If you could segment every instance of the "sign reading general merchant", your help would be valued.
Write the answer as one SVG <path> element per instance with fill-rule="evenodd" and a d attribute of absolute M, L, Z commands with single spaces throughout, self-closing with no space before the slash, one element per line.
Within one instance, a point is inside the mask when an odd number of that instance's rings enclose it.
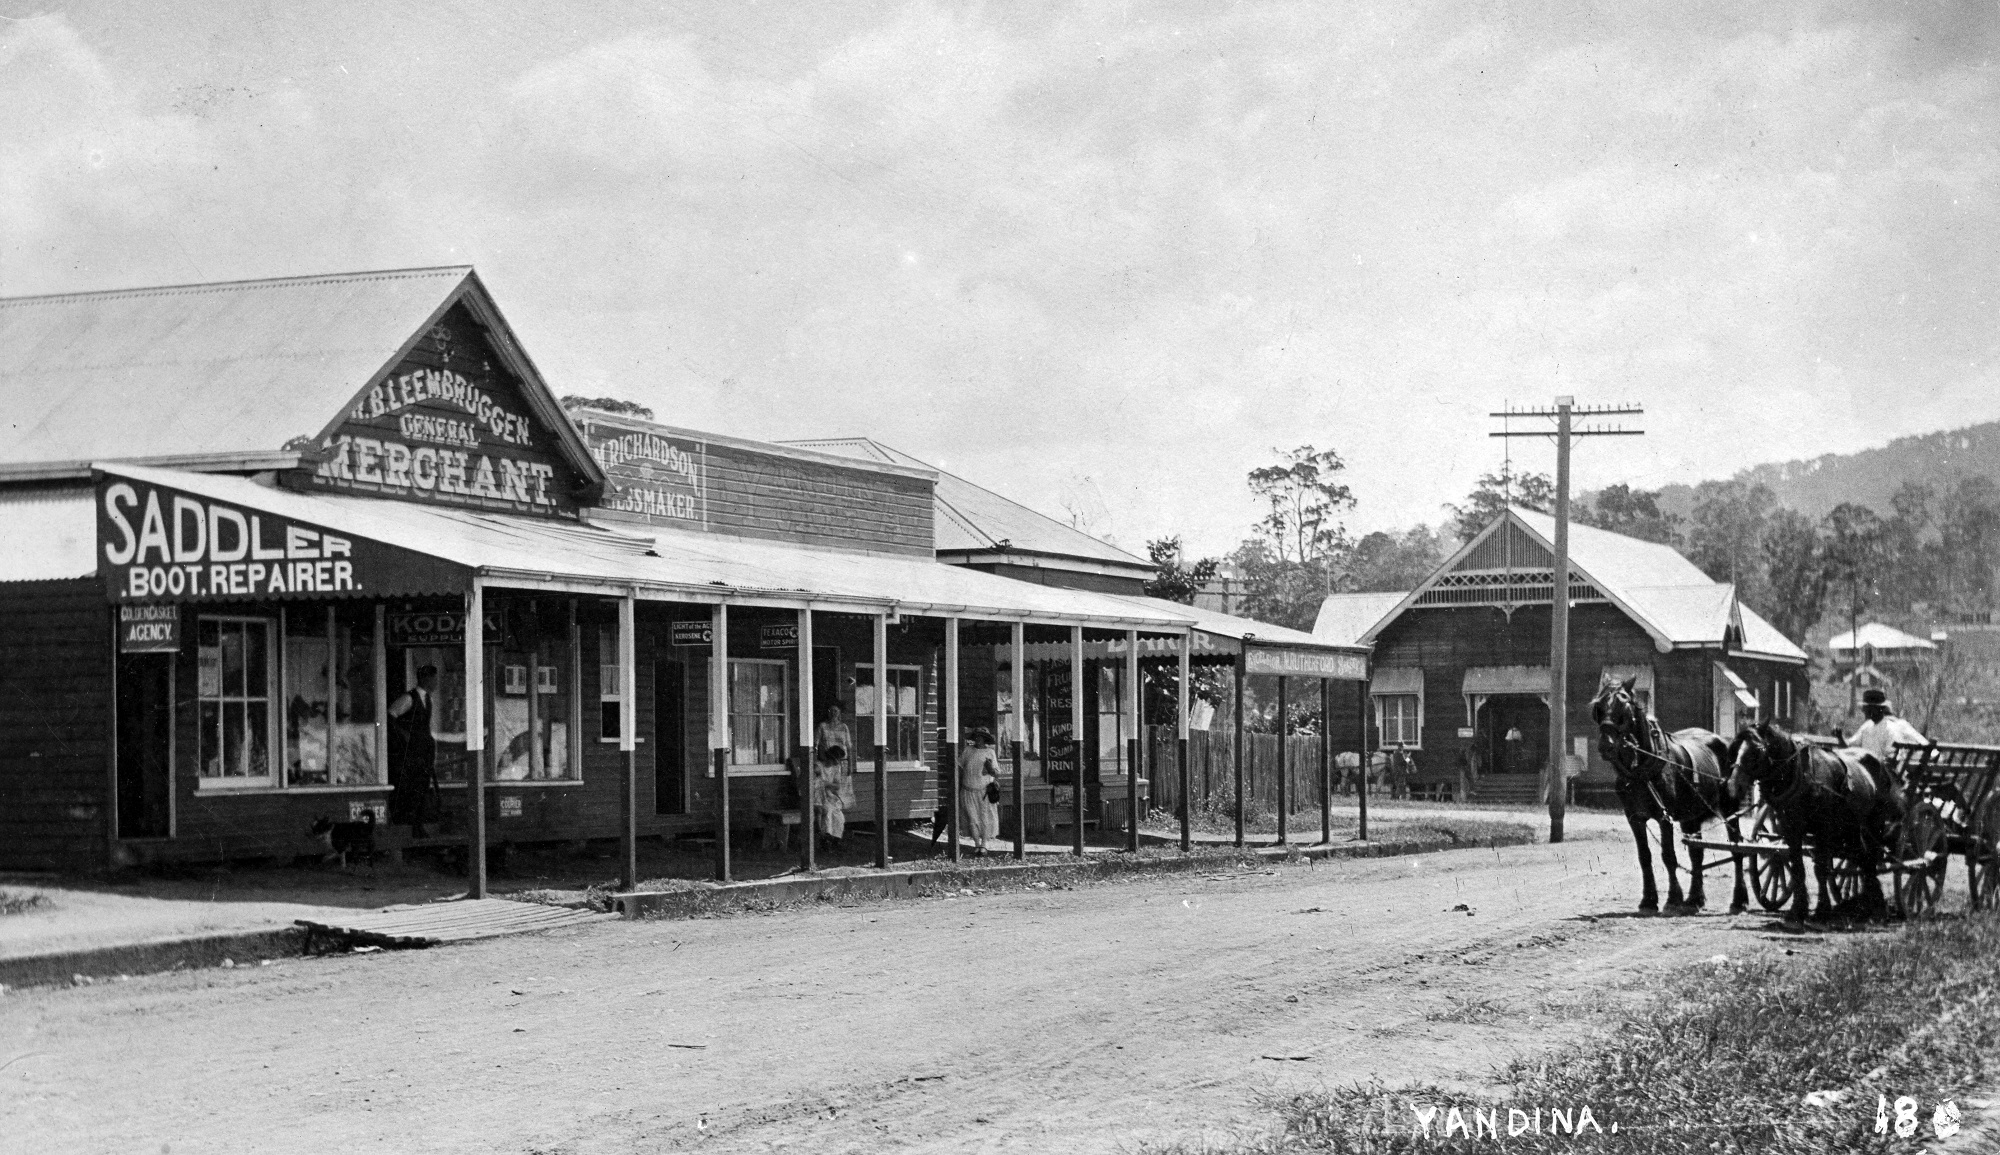
<path fill-rule="evenodd" d="M 314 487 L 513 512 L 563 516 L 576 512 L 576 475 L 563 458 L 556 435 L 529 411 L 521 386 L 501 368 L 483 332 L 459 306 L 454 308 L 418 342 L 402 362 L 354 402 L 338 426 L 319 441 L 322 459 L 309 478 Z"/>
<path fill-rule="evenodd" d="M 98 572 L 112 601 L 121 603 L 284 599 L 447 592 L 464 587 L 456 566 L 416 552 L 349 535 L 274 513 L 205 498 L 167 487 L 109 475 L 96 487 Z"/>

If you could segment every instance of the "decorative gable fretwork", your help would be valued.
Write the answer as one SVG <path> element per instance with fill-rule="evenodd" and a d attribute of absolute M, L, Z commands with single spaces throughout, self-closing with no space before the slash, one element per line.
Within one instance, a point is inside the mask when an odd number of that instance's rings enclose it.
<path fill-rule="evenodd" d="M 1536 569 L 1519 568 L 1505 569 L 1457 570 L 1441 575 L 1411 603 L 1416 607 L 1494 606 L 1508 608 L 1526 605 L 1551 604 L 1553 600 L 1554 572 L 1551 567 Z M 1572 572 L 1569 589 L 1572 604 L 1609 601 L 1600 588 Z"/>

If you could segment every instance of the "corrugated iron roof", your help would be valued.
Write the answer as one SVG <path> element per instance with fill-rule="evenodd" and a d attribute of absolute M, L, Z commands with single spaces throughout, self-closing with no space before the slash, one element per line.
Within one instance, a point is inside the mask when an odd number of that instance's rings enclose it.
<path fill-rule="evenodd" d="M 1367 645 L 1363 638 L 1409 595 L 1405 592 L 1375 592 L 1334 594 L 1324 599 L 1312 635 L 1322 643 L 1336 645 Z"/>
<path fill-rule="evenodd" d="M 0 299 L 0 464 L 278 451 L 295 437 L 314 435 L 418 336 L 473 272 L 468 266 Z"/>
<path fill-rule="evenodd" d="M 1108 595 L 1152 610 L 1192 617 L 1197 629 L 1203 632 L 1233 639 L 1289 646 L 1302 646 L 1324 649 L 1336 646 L 1359 651 L 1368 650 L 1366 645 L 1351 643 L 1330 643 L 1312 633 L 1158 598 L 1126 595 Z"/>
<path fill-rule="evenodd" d="M 96 571 L 94 557 L 96 530 L 91 492 L 84 490 L 22 490 L 0 490 L 0 539 L 8 543 L 0 551 L 0 582 L 36 581 L 88 577 Z"/>
<path fill-rule="evenodd" d="M 934 492 L 936 549 L 939 553 L 970 552 L 1017 552 L 1079 559 L 1151 573 L 1153 564 L 1090 535 L 903 452 L 867 437 L 791 441 L 782 443 L 860 458 L 933 470 L 938 475 Z"/>
<path fill-rule="evenodd" d="M 239 477 L 160 470 L 128 464 L 100 464 L 104 472 L 286 517 L 453 562 L 490 575 L 496 584 L 572 581 L 579 585 L 630 586 L 663 600 L 732 601 L 795 604 L 806 600 L 827 608 L 869 613 L 889 609 L 927 616 L 962 616 L 1179 632 L 1192 624 L 1191 615 L 1139 607 L 1107 595 L 1016 581 L 916 557 L 832 550 L 689 531 L 650 528 L 637 534 L 597 526 L 376 499 L 274 489 Z"/>
<path fill-rule="evenodd" d="M 1908 649 L 1929 650 L 1937 648 L 1930 640 L 1914 636 L 1880 622 L 1869 622 L 1852 632 L 1844 631 L 1829 639 L 1829 649 L 1845 651 L 1871 646 L 1878 650 L 1891 650 Z"/>

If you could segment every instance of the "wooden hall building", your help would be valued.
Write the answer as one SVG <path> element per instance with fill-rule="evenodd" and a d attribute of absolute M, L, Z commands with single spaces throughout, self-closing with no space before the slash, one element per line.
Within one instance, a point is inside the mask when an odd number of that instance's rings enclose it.
<path fill-rule="evenodd" d="M 1539 800 L 1548 757 L 1551 607 L 1554 589 L 1553 518 L 1517 507 L 1501 514 L 1414 589 L 1406 592 L 1333 595 L 1323 605 L 1314 633 L 1323 642 L 1374 646 L 1370 691 L 1376 748 L 1411 750 L 1419 784 L 1469 789 L 1475 799 L 1524 802 Z M 1573 523 L 1570 535 L 1569 773 L 1580 800 L 1609 800 L 1613 770 L 1599 755 L 1589 706 L 1603 676 L 1636 679 L 1638 693 L 1667 730 L 1699 726 L 1729 737 L 1745 722 L 1766 718 L 1797 726 L 1810 705 L 1805 653 L 1739 599 L 1732 584 L 1715 582 L 1673 548 Z"/>

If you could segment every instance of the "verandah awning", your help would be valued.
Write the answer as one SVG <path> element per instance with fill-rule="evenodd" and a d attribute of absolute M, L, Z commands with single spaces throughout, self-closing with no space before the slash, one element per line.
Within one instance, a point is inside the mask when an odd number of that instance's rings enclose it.
<path fill-rule="evenodd" d="M 1140 607 L 1107 595 L 1030 584 L 939 563 L 931 559 L 813 548 L 784 543 L 672 530 L 633 532 L 558 520 L 512 516 L 386 500 L 290 491 L 239 478 L 112 463 L 98 465 L 98 565 L 112 589 L 131 589 L 127 571 L 143 547 L 148 568 L 185 567 L 182 591 L 168 591 L 124 600 L 203 600 L 276 596 L 383 596 L 468 589 L 475 578 L 485 585 L 709 604 L 715 602 L 858 613 L 886 612 L 1088 626 L 1159 633 L 1184 633 L 1194 624 L 1188 616 Z M 134 494 L 119 507 L 132 536 L 105 513 L 106 491 L 122 481 Z M 148 532 L 146 492 L 158 493 L 163 541 L 139 541 Z M 219 576 L 238 583 L 220 593 L 208 592 L 217 565 L 245 567 Z M 259 539 L 244 544 L 235 523 L 239 515 L 246 527 L 257 516 Z M 217 533 L 226 561 L 210 557 L 210 533 Z M 250 593 L 250 567 L 262 561 L 259 590 Z M 176 495 L 202 510 L 173 512 Z M 196 520 L 203 523 L 200 559 L 195 559 Z M 272 592 L 272 572 L 283 572 L 284 590 Z M 384 579 L 370 574 L 369 564 L 383 565 Z M 344 586 L 337 569 L 348 562 Z"/>

